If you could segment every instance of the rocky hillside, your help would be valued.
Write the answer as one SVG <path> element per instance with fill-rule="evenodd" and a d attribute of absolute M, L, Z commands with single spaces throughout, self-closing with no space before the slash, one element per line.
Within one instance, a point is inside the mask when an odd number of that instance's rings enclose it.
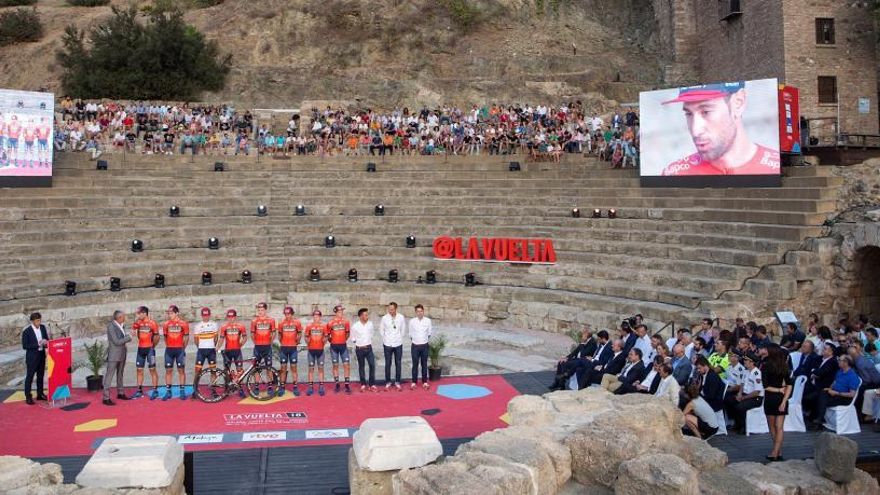
<path fill-rule="evenodd" d="M 305 100 L 359 101 L 377 106 L 508 101 L 555 101 L 564 97 L 604 100 L 635 101 L 638 90 L 658 85 L 662 76 L 652 3 L 642 0 L 356 0 L 226 0 L 221 6 L 189 11 L 186 19 L 219 43 L 224 51 L 233 54 L 234 68 L 222 93 L 205 95 L 205 100 L 230 100 L 239 104 L 266 107 L 295 107 Z M 37 7 L 48 33 L 41 42 L 0 48 L 0 87 L 59 90 L 59 70 L 53 59 L 65 26 L 70 23 L 86 28 L 110 13 L 109 7 L 87 8 L 70 7 L 62 0 L 38 0 Z M 127 5 L 126 0 L 113 0 L 115 5 Z M 141 7 L 151 2 L 137 2 Z"/>

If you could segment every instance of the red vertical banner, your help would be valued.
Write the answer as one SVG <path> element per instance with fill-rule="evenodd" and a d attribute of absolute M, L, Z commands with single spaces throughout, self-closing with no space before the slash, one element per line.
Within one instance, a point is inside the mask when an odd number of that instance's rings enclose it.
<path fill-rule="evenodd" d="M 48 390 L 49 398 L 54 401 L 69 398 L 71 395 L 72 379 L 71 371 L 72 361 L 72 341 L 70 337 L 56 339 L 50 340 L 48 344 L 47 361 L 48 385 Z"/>
<path fill-rule="evenodd" d="M 779 89 L 779 107 L 780 151 L 784 153 L 801 153 L 800 138 L 799 92 L 798 88 L 780 84 Z"/>

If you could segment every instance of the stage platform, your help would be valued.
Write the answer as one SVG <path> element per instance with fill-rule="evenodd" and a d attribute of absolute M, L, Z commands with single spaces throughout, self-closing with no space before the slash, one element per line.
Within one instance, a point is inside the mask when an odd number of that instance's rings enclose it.
<path fill-rule="evenodd" d="M 428 392 L 422 390 L 397 392 L 334 394 L 330 389 L 325 397 L 286 397 L 262 404 L 231 397 L 216 405 L 174 398 L 167 402 L 138 399 L 110 407 L 101 405 L 100 396 L 76 389 L 72 403 L 79 409 L 56 411 L 14 400 L 19 396 L 6 391 L 0 397 L 0 434 L 3 438 L 0 454 L 22 455 L 61 465 L 66 480 L 71 483 L 95 447 L 107 436 L 171 434 L 186 442 L 188 493 L 273 494 L 348 494 L 347 453 L 354 430 L 367 417 L 422 415 L 436 430 L 446 453 L 451 455 L 460 443 L 465 442 L 482 432 L 505 426 L 505 404 L 516 394 L 546 394 L 552 371 L 445 378 Z M 751 461 L 762 462 L 770 447 L 770 435 L 712 437 L 708 443 L 727 452 L 731 462 Z M 862 425 L 862 433 L 848 436 L 859 444 L 859 463 L 880 461 L 880 436 L 873 425 Z M 784 454 L 788 459 L 811 458 L 817 432 L 785 433 Z M 111 420 L 79 430 L 76 426 L 97 420 Z"/>

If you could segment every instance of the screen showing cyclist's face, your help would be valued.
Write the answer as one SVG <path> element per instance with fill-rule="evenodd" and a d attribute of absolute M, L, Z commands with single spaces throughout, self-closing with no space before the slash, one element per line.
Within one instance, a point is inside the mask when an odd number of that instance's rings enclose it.
<path fill-rule="evenodd" d="M 707 161 L 717 160 L 729 150 L 735 140 L 737 129 L 735 119 L 727 98 L 716 98 L 699 102 L 685 103 L 683 109 L 689 131 L 695 147 L 701 158 Z"/>

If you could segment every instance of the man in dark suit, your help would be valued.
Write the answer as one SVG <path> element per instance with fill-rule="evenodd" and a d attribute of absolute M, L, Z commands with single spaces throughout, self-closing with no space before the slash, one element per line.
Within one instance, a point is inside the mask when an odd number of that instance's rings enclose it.
<path fill-rule="evenodd" d="M 636 392 L 634 383 L 642 380 L 646 374 L 646 370 L 642 358 L 643 354 L 641 349 L 635 347 L 629 351 L 627 363 L 617 378 L 619 386 L 612 392 L 619 395 Z M 614 388 L 613 384 L 610 388 Z"/>
<path fill-rule="evenodd" d="M 110 398 L 113 378 L 115 374 L 117 389 L 117 399 L 122 400 L 130 399 L 125 395 L 123 382 L 127 351 L 126 344 L 131 341 L 132 337 L 124 327 L 126 316 L 120 309 L 113 312 L 113 320 L 108 323 L 107 330 L 108 347 L 106 359 L 107 363 L 103 385 L 103 404 L 111 406 L 116 404 Z"/>
<path fill-rule="evenodd" d="M 596 369 L 604 367 L 614 356 L 613 345 L 609 340 L 609 335 L 607 331 L 603 330 L 597 333 L 598 347 L 592 360 L 585 360 L 578 363 L 577 367 L 573 370 L 572 374 L 576 375 L 579 388 L 585 388 L 589 383 L 590 373 Z"/>
<path fill-rule="evenodd" d="M 584 381 L 578 381 L 584 386 L 591 384 L 601 384 L 602 378 L 605 374 L 616 375 L 621 372 L 626 363 L 626 355 L 623 351 L 623 342 L 620 338 L 611 343 L 612 355 L 604 365 L 596 365 L 589 369 Z"/>
<path fill-rule="evenodd" d="M 700 388 L 700 394 L 704 399 L 712 408 L 716 412 L 723 408 L 724 391 L 725 385 L 718 375 L 711 369 L 708 359 L 704 356 L 698 356 L 696 360 L 695 365 L 701 385 Z"/>
<path fill-rule="evenodd" d="M 793 372 L 793 378 L 800 376 L 805 376 L 809 378 L 819 366 L 822 362 L 822 357 L 815 353 L 814 345 L 812 341 L 806 339 L 800 347 L 801 359 L 798 365 Z"/>
<path fill-rule="evenodd" d="M 35 312 L 30 315 L 31 324 L 22 330 L 22 347 L 26 352 L 26 374 L 24 388 L 26 403 L 30 405 L 35 404 L 31 394 L 32 383 L 35 376 L 37 381 L 37 400 L 48 400 L 44 393 L 44 376 L 46 364 L 46 350 L 48 343 L 49 335 L 45 326 L 41 324 L 41 313 Z"/>
<path fill-rule="evenodd" d="M 633 348 L 638 340 L 638 336 L 632 328 L 628 322 L 624 322 L 621 327 L 623 334 L 624 344 L 622 348 L 624 355 L 628 355 L 629 351 Z"/>
<path fill-rule="evenodd" d="M 556 371 L 555 381 L 549 388 L 553 390 L 563 389 L 568 378 L 579 368 L 591 361 L 598 347 L 597 341 L 592 335 L 589 325 L 585 325 L 581 334 L 581 342 L 567 355 L 558 361 Z"/>
<path fill-rule="evenodd" d="M 838 361 L 836 358 L 836 348 L 830 341 L 826 341 L 823 348 L 822 359 L 820 363 L 808 378 L 806 382 L 802 399 L 802 405 L 804 412 L 805 419 L 811 415 L 817 409 L 819 396 L 824 389 L 831 387 L 839 369 Z"/>

